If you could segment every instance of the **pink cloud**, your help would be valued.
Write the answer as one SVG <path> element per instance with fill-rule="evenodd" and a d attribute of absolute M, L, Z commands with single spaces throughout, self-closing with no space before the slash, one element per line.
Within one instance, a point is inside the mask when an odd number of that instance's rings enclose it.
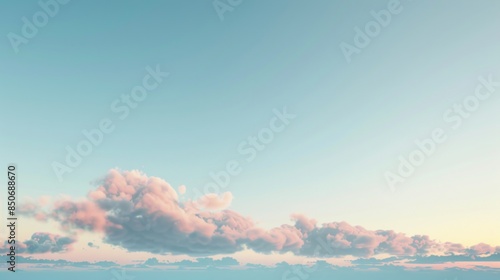
<path fill-rule="evenodd" d="M 214 194 L 206 194 L 196 201 L 197 204 L 201 207 L 208 210 L 218 210 L 227 208 L 231 203 L 233 198 L 233 195 L 229 192 L 225 192 L 220 195 Z"/>
<path fill-rule="evenodd" d="M 51 210 L 43 213 L 36 205 L 26 205 L 21 212 L 25 215 L 34 217 L 42 213 L 39 219 L 52 219 L 59 222 L 64 230 L 72 233 L 76 230 L 97 231 L 104 233 L 104 242 L 125 248 L 130 251 L 141 251 L 162 254 L 210 255 L 232 253 L 248 248 L 258 252 L 270 253 L 275 252 L 282 253 L 291 252 L 297 255 L 330 257 L 339 256 L 352 256 L 365 257 L 381 254 L 404 257 L 437 254 L 445 255 L 450 254 L 491 254 L 500 250 L 485 244 L 479 244 L 468 249 L 459 244 L 438 242 L 424 235 L 409 236 L 389 230 L 370 230 L 343 222 L 335 222 L 318 225 L 316 221 L 299 214 L 291 215 L 295 225 L 282 225 L 267 230 L 256 225 L 252 219 L 227 209 L 216 212 L 212 210 L 228 208 L 233 198 L 232 194 L 228 192 L 218 195 L 212 194 L 206 195 L 195 201 L 180 202 L 176 191 L 165 181 L 156 177 L 149 177 L 139 171 L 121 171 L 113 169 L 100 181 L 96 190 L 90 192 L 85 200 L 75 201 L 66 198 L 55 202 Z"/>

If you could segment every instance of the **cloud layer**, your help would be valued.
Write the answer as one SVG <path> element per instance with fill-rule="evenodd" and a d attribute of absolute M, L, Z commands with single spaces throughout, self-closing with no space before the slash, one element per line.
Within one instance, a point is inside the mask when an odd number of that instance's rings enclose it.
<path fill-rule="evenodd" d="M 0 246 L 0 253 L 9 252 L 11 246 L 15 246 L 16 250 L 16 253 L 23 253 L 32 254 L 49 253 L 47 252 L 56 253 L 65 252 L 72 249 L 71 245 L 77 241 L 70 237 L 65 237 L 49 233 L 41 232 L 37 232 L 32 235 L 31 239 L 21 242 L 18 241 L 14 244 L 8 244 L 6 240 L 3 246 Z"/>
<path fill-rule="evenodd" d="M 180 202 L 176 191 L 165 181 L 156 177 L 149 177 L 139 171 L 121 171 L 112 169 L 100 182 L 96 190 L 90 192 L 85 200 L 75 201 L 67 199 L 54 202 L 52 208 L 44 212 L 35 205 L 24 205 L 22 213 L 40 220 L 52 219 L 60 223 L 62 228 L 71 233 L 79 231 L 95 231 L 103 233 L 105 242 L 113 245 L 120 246 L 130 251 L 140 251 L 163 254 L 211 255 L 233 253 L 247 248 L 258 252 L 267 253 L 276 252 L 280 253 L 291 252 L 297 255 L 323 257 L 346 256 L 368 257 L 379 254 L 387 254 L 395 256 L 422 256 L 434 254 L 449 255 L 453 254 L 474 255 L 486 255 L 500 252 L 500 248 L 482 244 L 467 248 L 460 244 L 437 242 L 424 235 L 409 236 L 389 230 L 369 230 L 343 222 L 333 222 L 318 226 L 316 221 L 298 214 L 292 216 L 295 225 L 282 225 L 268 230 L 260 227 L 254 223 L 252 219 L 230 210 L 212 211 L 228 207 L 233 197 L 231 193 L 225 193 L 221 195 L 209 194 L 195 201 Z"/>

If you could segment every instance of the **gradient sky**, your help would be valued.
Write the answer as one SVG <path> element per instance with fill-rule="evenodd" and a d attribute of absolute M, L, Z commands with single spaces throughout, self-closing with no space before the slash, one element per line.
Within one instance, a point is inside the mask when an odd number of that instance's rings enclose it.
<path fill-rule="evenodd" d="M 0 158 L 19 165 L 20 199 L 65 195 L 83 198 L 110 169 L 139 170 L 150 176 L 162 177 L 175 188 L 184 184 L 188 190 L 181 200 L 196 199 L 195 191 L 211 181 L 209 173 L 223 170 L 230 159 L 241 161 L 243 172 L 233 178 L 227 190 L 234 196 L 230 209 L 253 218 L 265 229 L 290 222 L 290 214 L 299 213 L 315 218 L 319 223 L 342 221 L 372 229 L 390 229 L 408 234 L 426 234 L 437 240 L 460 243 L 469 246 L 482 242 L 499 247 L 500 141 L 499 125 L 500 87 L 456 131 L 443 118 L 443 113 L 473 94 L 481 75 L 500 82 L 500 38 L 498 34 L 500 1 L 401 1 L 402 11 L 358 54 L 348 64 L 339 46 L 343 41 L 352 45 L 356 26 L 363 28 L 372 18 L 370 11 L 386 9 L 388 1 L 245 1 L 220 20 L 210 1 L 73 1 L 64 6 L 34 38 L 14 52 L 7 37 L 8 32 L 21 33 L 23 16 L 30 17 L 40 9 L 36 1 L 6 1 L 0 12 L 0 63 L 1 125 Z M 448 137 L 413 175 L 393 193 L 387 185 L 383 173 L 396 170 L 400 155 L 406 156 L 416 148 L 415 140 L 429 137 L 435 128 L 442 128 Z M 67 144 L 74 148 L 83 138 L 81 130 L 96 128 L 102 118 L 112 118 L 117 128 L 72 172 L 59 181 L 51 166 L 54 161 L 63 162 Z M 110 109 L 110 104 L 142 81 L 147 66 L 157 66 L 171 75 L 122 121 Z M 274 109 L 284 109 L 297 116 L 253 161 L 247 163 L 237 149 L 240 143 L 267 126 Z M 31 220 L 21 234 L 27 239 L 39 227 L 38 222 Z"/>

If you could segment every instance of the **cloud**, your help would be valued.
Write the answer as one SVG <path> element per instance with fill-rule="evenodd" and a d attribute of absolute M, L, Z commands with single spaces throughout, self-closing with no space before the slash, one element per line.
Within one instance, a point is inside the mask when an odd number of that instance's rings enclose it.
<path fill-rule="evenodd" d="M 354 260 L 351 261 L 352 264 L 365 265 L 377 265 L 391 263 L 400 260 L 398 257 L 391 257 L 382 259 L 370 258 L 361 258 Z"/>
<path fill-rule="evenodd" d="M 87 243 L 88 247 L 92 248 L 99 249 L 100 247 L 96 245 L 92 242 L 89 242 Z"/>
<path fill-rule="evenodd" d="M 417 264 L 438 264 L 458 262 L 500 262 L 500 254 L 494 254 L 484 257 L 480 257 L 472 255 L 458 255 L 438 256 L 434 255 L 428 256 L 417 256 L 412 259 L 409 259 L 408 263 Z"/>
<path fill-rule="evenodd" d="M 20 264 L 49 264 L 53 266 L 46 266 L 49 268 L 54 269 L 55 266 L 60 267 L 64 266 L 79 267 L 87 268 L 90 266 L 95 266 L 105 268 L 109 267 L 118 266 L 118 264 L 110 261 L 101 261 L 92 263 L 86 261 L 78 262 L 74 262 L 66 260 L 60 260 L 62 259 L 57 260 L 43 259 L 34 259 L 30 257 L 17 256 L 17 260 L 18 260 Z"/>
<path fill-rule="evenodd" d="M 209 210 L 218 210 L 227 208 L 231 203 L 233 198 L 233 195 L 229 192 L 225 192 L 220 195 L 214 194 L 207 194 L 203 196 L 195 202 L 199 207 Z"/>
<path fill-rule="evenodd" d="M 304 246 L 301 247 L 300 254 L 310 256 L 312 255 L 325 257 L 350 255 L 360 257 L 368 257 L 379 254 L 388 254 L 394 256 L 403 256 L 424 255 L 434 253 L 441 253 L 445 254 L 460 253 L 464 252 L 463 246 L 450 243 L 440 243 L 422 235 L 409 236 L 389 230 L 368 230 L 360 226 L 353 226 L 345 222 L 336 222 L 323 224 L 321 227 L 315 227 L 311 229 L 311 224 L 307 225 L 309 229 L 305 230 L 303 218 L 297 221 L 296 227 L 301 228 L 304 236 Z"/>
<path fill-rule="evenodd" d="M 487 244 L 481 243 L 476 245 L 475 245 L 467 249 L 467 253 L 470 255 L 476 256 L 483 255 L 488 255 L 496 253 L 500 253 L 500 246 L 494 247 L 491 246 Z"/>
<path fill-rule="evenodd" d="M 146 265 L 151 265 L 151 266 L 163 264 L 164 263 L 160 263 L 157 258 L 151 258 L 147 259 L 143 264 Z"/>
<path fill-rule="evenodd" d="M 310 219 L 301 214 L 292 214 L 291 217 L 293 221 L 294 219 L 296 223 L 296 227 L 300 230 L 304 232 L 309 232 L 313 230 L 316 226 L 317 221 L 313 219 Z"/>
<path fill-rule="evenodd" d="M 48 217 L 46 211 L 41 208 L 42 204 L 38 202 L 34 202 L 30 201 L 22 204 L 18 207 L 17 212 L 19 215 L 23 215 L 29 217 L 34 218 L 39 221 L 47 221 Z"/>
<path fill-rule="evenodd" d="M 99 186 L 88 194 L 86 199 L 78 201 L 64 199 L 54 202 L 51 210 L 44 213 L 45 217 L 59 222 L 64 230 L 72 233 L 80 231 L 96 231 L 104 234 L 104 242 L 110 244 L 122 247 L 130 251 L 139 251 L 160 254 L 186 254 L 194 256 L 206 256 L 218 254 L 228 254 L 247 249 L 263 253 L 283 253 L 290 252 L 296 255 L 330 257 L 344 256 L 369 257 L 380 254 L 386 254 L 399 257 L 436 255 L 479 255 L 497 253 L 498 247 L 481 244 L 467 248 L 460 244 L 438 242 L 424 235 L 409 236 L 389 230 L 370 230 L 343 222 L 326 223 L 318 226 L 316 221 L 299 214 L 292 215 L 293 225 L 284 224 L 270 229 L 264 229 L 255 224 L 252 219 L 231 210 L 213 211 L 226 207 L 231 203 L 233 196 L 228 192 L 221 195 L 209 194 L 196 201 L 179 202 L 177 191 L 159 177 L 149 177 L 139 171 L 121 171 L 114 169 L 98 182 Z M 26 206 L 22 214 L 36 216 L 37 207 Z"/>
<path fill-rule="evenodd" d="M 184 193 L 185 195 L 186 190 L 186 186 L 184 185 L 182 185 L 178 187 L 178 190 L 179 194 L 183 195 Z"/>
<path fill-rule="evenodd" d="M 77 241 L 70 237 L 65 237 L 53 234 L 41 232 L 37 232 L 32 235 L 31 239 L 27 240 L 23 242 L 18 242 L 15 244 L 8 244 L 6 241 L 3 247 L 0 247 L 0 252 L 4 253 L 9 251 L 10 246 L 15 246 L 17 254 L 18 253 L 35 254 L 52 252 L 50 253 L 59 253 L 69 251 L 72 249 L 71 245 Z"/>
<path fill-rule="evenodd" d="M 223 259 L 217 260 L 210 258 L 197 258 L 196 261 L 187 260 L 183 260 L 178 262 L 171 263 L 168 265 L 174 265 L 182 267 L 220 267 L 235 266 L 239 265 L 239 263 L 236 259 L 229 257 L 224 257 Z"/>
<path fill-rule="evenodd" d="M 185 267 L 219 267 L 236 266 L 240 264 L 236 259 L 229 257 L 225 257 L 221 259 L 205 258 L 198 258 L 194 261 L 190 260 L 183 260 L 176 262 L 162 262 L 155 258 L 150 258 L 145 261 L 142 265 L 151 266 L 169 266 L 174 267 L 172 266 Z"/>

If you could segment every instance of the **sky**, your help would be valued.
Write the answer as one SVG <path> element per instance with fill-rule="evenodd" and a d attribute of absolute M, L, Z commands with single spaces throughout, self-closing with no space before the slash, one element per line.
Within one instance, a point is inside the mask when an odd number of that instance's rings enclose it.
<path fill-rule="evenodd" d="M 5 1 L 0 12 L 0 93 L 2 97 L 0 151 L 4 167 L 16 164 L 18 187 L 19 239 L 24 242 L 25 257 L 76 262 L 110 261 L 122 265 L 136 265 L 151 258 L 172 263 L 199 258 L 232 258 L 240 265 L 308 264 L 323 260 L 334 266 L 353 266 L 356 259 L 399 257 L 407 268 L 412 266 L 404 260 L 431 255 L 467 254 L 469 262 L 449 266 L 463 269 L 479 258 L 500 253 L 499 188 L 500 59 L 498 30 L 500 2 L 494 1 L 281 1 L 82 1 Z M 125 213 L 138 219 L 143 228 L 168 232 L 179 239 L 141 235 L 145 240 L 114 236 L 115 230 L 127 236 L 137 230 Z M 318 257 L 306 249 L 315 235 L 338 243 L 331 254 L 328 249 Z M 417 247 L 417 236 L 429 236 L 429 248 Z M 399 234 L 392 245 L 381 230 Z M 500 266 L 498 259 L 471 266 Z M 7 199 L 2 193 L 0 204 L 5 208 Z"/>

